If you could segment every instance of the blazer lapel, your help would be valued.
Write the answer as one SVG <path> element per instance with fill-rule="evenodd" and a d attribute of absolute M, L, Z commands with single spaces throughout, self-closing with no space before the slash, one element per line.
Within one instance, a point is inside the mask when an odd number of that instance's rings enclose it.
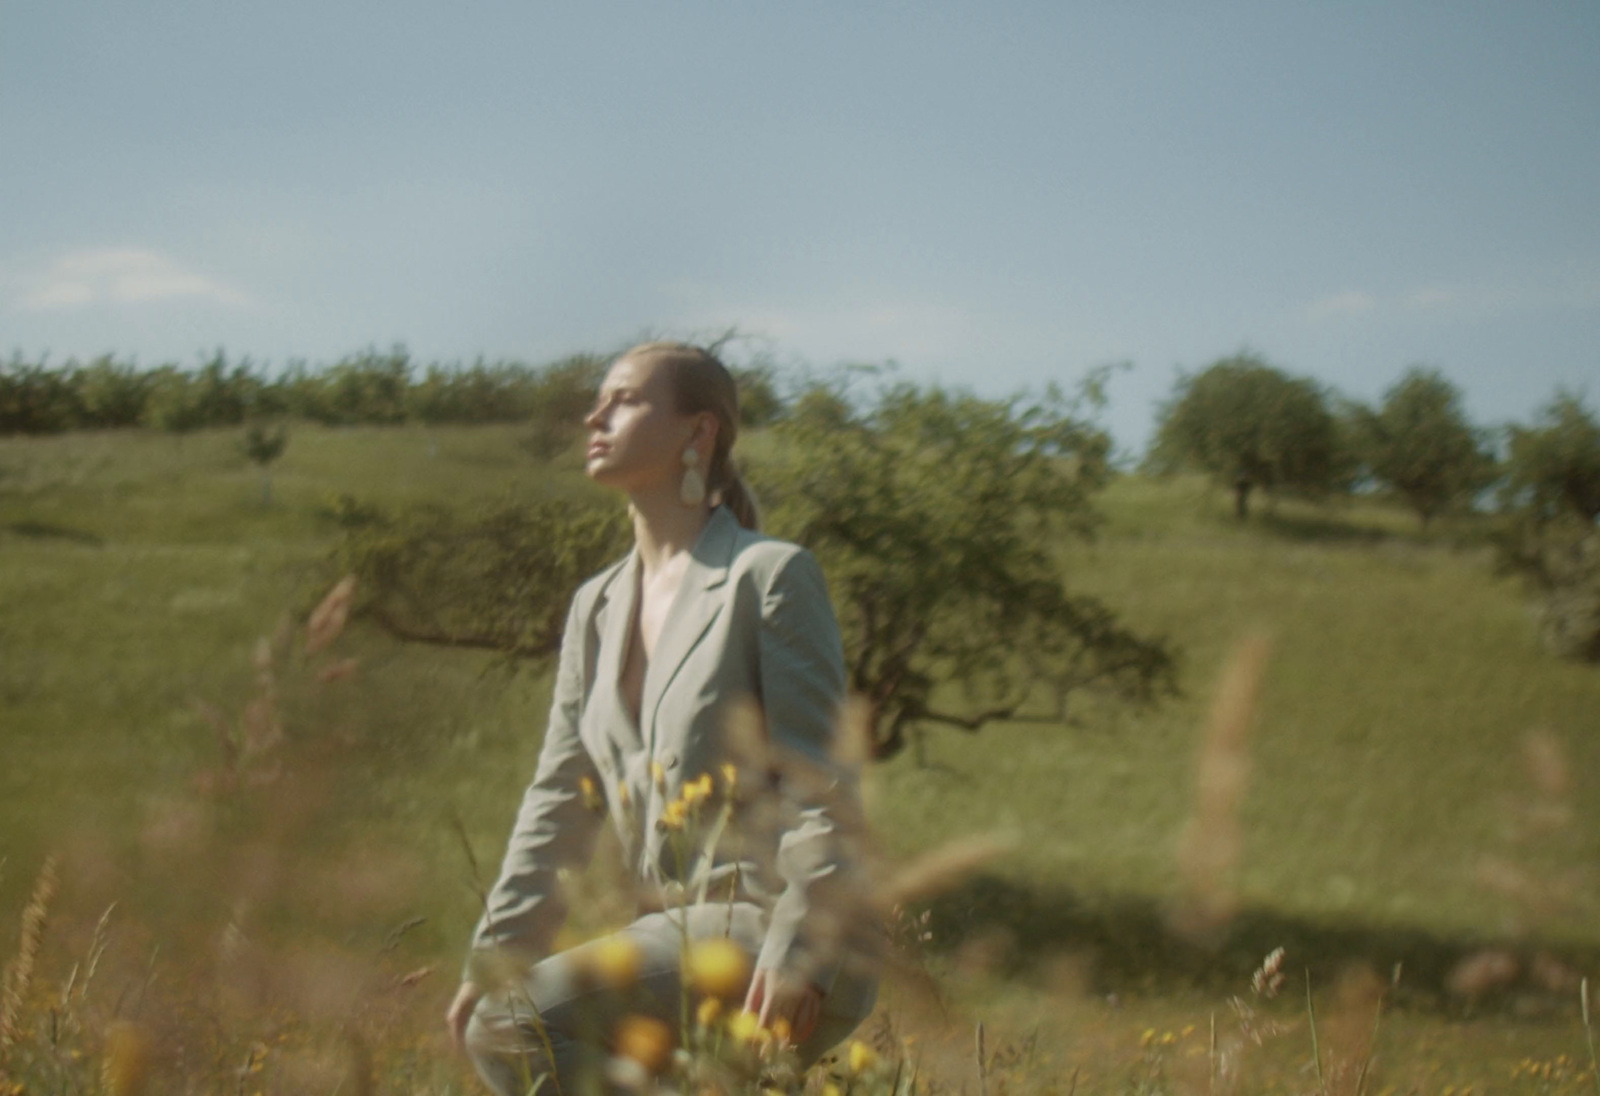
<path fill-rule="evenodd" d="M 646 743 L 653 752 L 656 740 L 655 723 L 663 695 L 684 662 L 720 612 L 724 600 L 709 593 L 725 582 L 739 527 L 731 512 L 720 506 L 715 509 L 690 554 L 690 560 L 646 671 L 641 708 L 641 728 Z"/>
<path fill-rule="evenodd" d="M 627 645 L 638 592 L 638 556 L 636 548 L 617 570 L 602 591 L 595 622 L 600 641 L 596 666 L 597 690 L 603 705 L 600 715 L 604 731 L 617 739 L 627 752 L 637 752 L 643 745 L 638 726 L 634 724 L 621 691 L 622 658 Z"/>

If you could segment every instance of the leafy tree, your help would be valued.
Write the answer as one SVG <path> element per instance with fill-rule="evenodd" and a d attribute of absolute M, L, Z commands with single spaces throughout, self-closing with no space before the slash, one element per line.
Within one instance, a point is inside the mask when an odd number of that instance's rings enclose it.
<path fill-rule="evenodd" d="M 247 427 L 241 446 L 242 453 L 260 469 L 262 477 L 262 506 L 271 505 L 271 488 L 270 465 L 280 457 L 286 448 L 288 440 L 288 428 L 281 424 L 271 428 L 260 422 L 254 422 Z"/>
<path fill-rule="evenodd" d="M 1592 524 L 1600 519 L 1600 425 L 1577 396 L 1561 390 L 1540 413 L 1534 425 L 1527 427 L 1514 425 L 1508 428 L 1507 497 L 1514 502 L 1520 501 L 1541 517 L 1552 518 L 1566 512 Z"/>
<path fill-rule="evenodd" d="M 631 529 L 621 506 L 563 499 L 493 505 L 462 512 L 430 505 L 392 516 L 346 497 L 335 515 L 347 529 L 336 558 L 341 569 L 358 577 L 359 611 L 400 640 L 498 651 L 512 658 L 541 660 L 557 651 L 571 595 L 582 581 L 621 555 L 631 542 Z"/>
<path fill-rule="evenodd" d="M 1385 395 L 1379 410 L 1362 415 L 1365 436 L 1362 442 L 1366 465 L 1373 478 L 1399 495 L 1418 515 L 1425 528 L 1437 514 L 1472 497 L 1490 484 L 1495 476 L 1494 461 L 1481 432 L 1470 424 L 1462 407 L 1459 390 L 1437 370 L 1414 365 Z"/>
<path fill-rule="evenodd" d="M 850 688 L 868 700 L 875 756 L 886 757 L 902 749 L 911 729 L 937 723 L 973 731 L 1000 719 L 1065 719 L 1068 696 L 1095 685 L 1145 699 L 1172 685 L 1172 656 L 1163 642 L 1130 632 L 1100 601 L 1065 590 L 1054 549 L 1064 537 L 1088 537 L 1097 522 L 1090 497 L 1107 479 L 1108 438 L 1072 414 L 1074 408 L 1054 393 L 1041 400 L 992 400 L 900 383 L 884 390 L 872 405 L 857 410 L 836 386 L 811 386 L 774 429 L 775 455 L 751 469 L 773 532 L 812 548 L 824 566 L 843 631 Z M 947 684 L 962 690 L 968 703 L 954 708 L 937 690 Z"/>
<path fill-rule="evenodd" d="M 522 446 L 540 459 L 550 459 L 570 448 L 583 431 L 583 419 L 593 408 L 607 365 L 607 359 L 595 354 L 577 354 L 554 363 L 542 370 L 531 393 L 532 406 L 527 419 L 532 429 Z"/>
<path fill-rule="evenodd" d="M 1236 515 L 1242 520 L 1248 516 L 1252 491 L 1287 489 L 1316 493 L 1327 490 L 1337 481 L 1339 445 L 1336 425 L 1322 390 L 1308 379 L 1290 377 L 1253 354 L 1242 354 L 1217 361 L 1199 373 L 1180 376 L 1171 397 L 1160 409 L 1157 433 L 1146 463 L 1156 471 L 1169 472 L 1188 465 L 1208 473 L 1234 490 Z"/>
<path fill-rule="evenodd" d="M 1500 568 L 1522 574 L 1536 591 L 1541 635 L 1547 646 L 1562 656 L 1600 663 L 1600 483 L 1600 427 L 1578 397 L 1559 391 L 1530 427 L 1508 427 L 1507 481 L 1502 491 L 1503 519 L 1495 538 Z"/>
<path fill-rule="evenodd" d="M 770 425 L 784 413 L 785 403 L 778 389 L 776 372 L 769 365 L 757 364 L 743 367 L 735 367 L 730 370 L 738 386 L 741 425 L 747 427 L 760 427 Z"/>

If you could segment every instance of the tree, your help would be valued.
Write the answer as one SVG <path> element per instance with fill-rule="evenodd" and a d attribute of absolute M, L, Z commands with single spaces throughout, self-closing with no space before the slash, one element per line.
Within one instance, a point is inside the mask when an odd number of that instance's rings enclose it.
<path fill-rule="evenodd" d="M 1165 642 L 1136 635 L 1099 601 L 1065 590 L 1055 550 L 1063 538 L 1088 536 L 1097 522 L 1090 497 L 1107 479 L 1108 438 L 1072 414 L 1073 408 L 1053 392 L 1042 401 L 997 400 L 898 383 L 863 409 L 827 384 L 802 393 L 774 430 L 774 454 L 751 470 L 772 531 L 814 550 L 824 568 L 841 621 L 850 689 L 867 700 L 874 756 L 887 757 L 902 749 L 911 729 L 938 723 L 973 732 L 996 720 L 1065 720 L 1068 695 L 1086 687 L 1105 687 L 1127 697 L 1147 699 L 1172 686 L 1173 661 Z M 967 703 L 953 708 L 942 686 L 961 689 Z"/>
<path fill-rule="evenodd" d="M 1208 473 L 1234 490 L 1236 515 L 1242 520 L 1248 517 L 1250 495 L 1257 487 L 1270 492 L 1281 488 L 1316 493 L 1327 490 L 1336 479 L 1339 449 L 1336 426 L 1323 391 L 1308 379 L 1291 377 L 1252 354 L 1244 353 L 1215 362 L 1200 373 L 1180 376 L 1172 395 L 1159 412 L 1157 434 L 1146 463 L 1156 471 L 1169 472 L 1188 465 Z"/>
<path fill-rule="evenodd" d="M 1502 492 L 1503 518 L 1495 539 L 1501 568 L 1523 574 L 1538 595 L 1541 634 L 1547 646 L 1562 656 L 1600 663 L 1600 483 L 1600 427 L 1576 395 L 1559 391 L 1530 427 L 1508 427 L 1507 479 Z"/>
<path fill-rule="evenodd" d="M 1565 512 L 1593 525 L 1600 517 L 1600 425 L 1576 395 L 1561 390 L 1540 412 L 1533 427 L 1509 426 L 1506 495 L 1514 504 L 1520 502 L 1542 518 L 1554 518 Z"/>
<path fill-rule="evenodd" d="M 1374 479 L 1399 494 L 1416 513 L 1425 529 L 1436 515 L 1480 492 L 1494 480 L 1494 458 L 1488 450 L 1481 431 L 1471 425 L 1462 409 L 1459 390 L 1437 370 L 1414 365 L 1384 396 L 1380 410 L 1363 414 L 1365 463 Z"/>
<path fill-rule="evenodd" d="M 623 509 L 613 504 L 557 499 L 490 505 L 462 511 L 427 505 L 394 516 L 345 497 L 334 516 L 346 527 L 346 536 L 335 557 L 339 570 L 357 575 L 360 596 L 357 611 L 396 637 L 406 641 L 492 650 L 520 660 L 543 661 L 559 648 L 567 607 L 578 584 L 626 552 L 632 533 Z"/>
<path fill-rule="evenodd" d="M 248 425 L 240 448 L 246 458 L 259 467 L 262 478 L 262 506 L 271 505 L 271 480 L 269 466 L 283 454 L 288 442 L 288 428 L 281 424 L 271 429 L 260 421 Z"/>

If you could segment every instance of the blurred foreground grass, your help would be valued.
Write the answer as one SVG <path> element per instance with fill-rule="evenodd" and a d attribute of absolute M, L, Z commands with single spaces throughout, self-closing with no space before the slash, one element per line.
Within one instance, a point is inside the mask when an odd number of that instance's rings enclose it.
<path fill-rule="evenodd" d="M 1107 1091 L 1205 1087 L 1212 1015 L 1225 1036 L 1239 1028 L 1228 1003 L 1268 948 L 1287 944 L 1291 972 L 1310 967 L 1333 1029 L 1370 1025 L 1371 984 L 1403 956 L 1409 1001 L 1380 1031 L 1381 1089 L 1573 1091 L 1584 1084 L 1575 978 L 1599 971 L 1600 674 L 1540 652 L 1518 588 L 1494 577 L 1471 525 L 1418 535 L 1409 516 L 1369 503 L 1322 509 L 1289 503 L 1245 527 L 1202 484 L 1128 478 L 1105 494 L 1106 527 L 1094 545 L 1061 545 L 1062 566 L 1074 587 L 1103 596 L 1135 626 L 1172 635 L 1183 655 L 1183 697 L 1146 712 L 1082 702 L 1074 726 L 1000 725 L 975 736 L 932 730 L 921 767 L 910 751 L 869 774 L 871 817 L 887 850 L 902 857 L 970 833 L 1006 829 L 1021 836 L 1015 853 L 933 906 L 918 953 L 930 979 L 891 986 L 878 1036 L 917 1034 L 932 1079 L 952 1090 L 975 1081 L 971 1022 L 985 1020 L 999 1087 Z M 388 1091 L 462 1091 L 435 1030 L 475 908 L 455 819 L 491 871 L 538 748 L 549 683 L 476 653 L 405 647 L 356 626 L 335 654 L 359 662 L 353 677 L 323 683 L 303 657 L 278 667 L 289 771 L 278 780 L 218 793 L 219 743 L 204 706 L 238 718 L 256 688 L 252 652 L 288 613 L 299 620 L 330 583 L 336 495 L 394 503 L 586 491 L 575 466 L 539 464 L 519 449 L 517 428 L 299 429 L 277 466 L 270 508 L 231 431 L 174 437 L 132 433 L 0 441 L 0 857 L 0 927 L 8 936 L 47 849 L 62 854 L 62 890 L 40 964 L 55 993 L 107 904 L 119 902 L 101 988 L 119 1007 L 201 1015 L 210 1041 L 178 1056 L 199 1072 L 296 1092 L 293 1070 L 254 1053 L 348 1054 L 347 1017 L 359 1010 Z M 1196 757 L 1213 682 L 1240 638 L 1263 628 L 1272 638 L 1246 789 L 1232 929 L 1198 945 L 1169 930 L 1184 887 L 1176 850 L 1192 808 Z M 1268 1009 L 1288 1029 L 1260 1047 L 1251 1087 L 1313 1090 L 1306 1016 L 1292 994 Z M 616 920 L 602 853 L 574 920 L 578 936 Z M 1462 978 L 1463 963 L 1504 953 L 1516 972 L 1480 986 Z"/>

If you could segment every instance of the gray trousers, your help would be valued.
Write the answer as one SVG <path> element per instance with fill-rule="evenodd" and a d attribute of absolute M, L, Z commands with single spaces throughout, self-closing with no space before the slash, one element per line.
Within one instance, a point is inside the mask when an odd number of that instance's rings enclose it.
<path fill-rule="evenodd" d="M 766 919 L 761 908 L 749 903 L 719 903 L 645 915 L 619 932 L 635 945 L 640 956 L 637 981 L 623 990 L 598 986 L 584 973 L 594 968 L 583 953 L 597 946 L 597 941 L 546 958 L 531 969 L 520 991 L 488 993 L 479 1003 L 466 1030 L 467 1049 L 480 1076 L 498 1096 L 524 1096 L 543 1073 L 554 1073 L 565 1096 L 601 1090 L 610 1034 L 618 1020 L 627 1015 L 645 1015 L 664 1021 L 674 1033 L 680 1030 L 683 997 L 680 967 L 685 919 L 690 940 L 727 935 L 754 961 L 765 935 Z M 846 1037 L 870 1014 L 876 999 L 877 979 L 842 970 L 824 1001 L 822 1015 L 815 1031 L 797 1050 L 802 1064 L 809 1064 Z M 548 1082 L 540 1086 L 541 1096 L 556 1092 Z"/>

